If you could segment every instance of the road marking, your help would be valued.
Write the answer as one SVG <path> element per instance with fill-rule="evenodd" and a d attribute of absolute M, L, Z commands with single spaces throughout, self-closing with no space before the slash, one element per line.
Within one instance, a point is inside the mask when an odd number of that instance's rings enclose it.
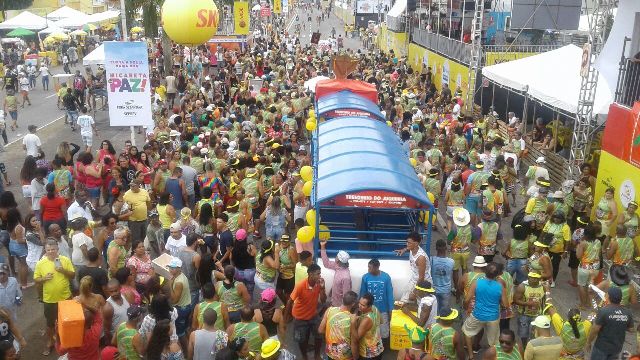
<path fill-rule="evenodd" d="M 51 98 L 58 95 L 55 93 L 53 94 L 52 94 L 44 98 L 47 99 Z"/>
<path fill-rule="evenodd" d="M 42 126 L 38 127 L 38 131 L 42 130 L 43 129 L 57 121 L 62 119 L 66 116 L 64 115 L 61 116 L 47 123 Z M 12 141 L 5 145 L 5 148 L 21 140 L 24 136 L 21 135 L 23 134 L 17 134 L 18 136 L 18 138 Z"/>

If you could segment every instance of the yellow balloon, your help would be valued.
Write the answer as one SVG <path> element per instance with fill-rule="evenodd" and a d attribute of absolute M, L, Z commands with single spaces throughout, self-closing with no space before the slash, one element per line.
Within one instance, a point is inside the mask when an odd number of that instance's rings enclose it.
<path fill-rule="evenodd" d="M 313 177 L 313 169 L 311 166 L 305 165 L 307 166 L 303 166 L 300 170 L 300 175 L 302 179 L 306 182 L 307 181 L 311 181 Z"/>
<path fill-rule="evenodd" d="M 388 121 L 386 122 L 387 126 L 391 127 L 392 126 L 392 122 L 390 121 Z"/>
<path fill-rule="evenodd" d="M 312 181 L 307 181 L 303 184 L 303 188 L 302 188 L 304 196 L 310 196 L 312 191 L 312 187 L 313 187 Z"/>
<path fill-rule="evenodd" d="M 297 231 L 297 237 L 300 242 L 305 243 L 309 242 L 313 239 L 315 231 L 313 227 L 311 226 L 304 226 Z"/>
<path fill-rule="evenodd" d="M 174 42 L 184 45 L 199 45 L 204 43 L 213 37 L 217 30 L 219 22 L 219 15 L 217 7 L 213 0 L 165 0 L 162 9 L 162 25 L 164 30 L 167 34 Z"/>
<path fill-rule="evenodd" d="M 415 167 L 417 164 L 417 160 L 415 158 L 411 158 L 409 159 L 412 166 Z"/>
<path fill-rule="evenodd" d="M 320 226 L 319 224 L 319 230 L 323 231 L 327 231 L 325 232 L 319 232 L 318 236 L 321 241 L 327 241 L 330 239 L 330 235 L 329 228 L 325 225 L 321 224 Z"/>
<path fill-rule="evenodd" d="M 316 220 L 316 211 L 313 209 L 311 209 L 306 212 L 305 216 L 307 223 L 311 226 L 315 226 Z"/>
<path fill-rule="evenodd" d="M 308 113 L 309 117 L 315 117 L 315 113 L 314 109 L 309 109 Z"/>
<path fill-rule="evenodd" d="M 315 130 L 317 126 L 317 122 L 313 121 L 307 121 L 305 126 L 308 131 L 313 131 Z"/>

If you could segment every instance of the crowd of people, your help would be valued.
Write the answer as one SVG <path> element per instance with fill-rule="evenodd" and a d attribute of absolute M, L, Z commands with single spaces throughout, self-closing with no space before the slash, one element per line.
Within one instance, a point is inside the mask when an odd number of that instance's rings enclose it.
<path fill-rule="evenodd" d="M 619 210 L 611 187 L 601 199 L 594 200 L 595 179 L 591 165 L 584 165 L 579 179 L 552 185 L 544 156 L 529 167 L 522 165 L 528 143 L 514 114 L 503 123 L 492 114 L 476 119 L 462 115 L 461 89 L 436 88 L 430 67 L 417 72 L 396 55 L 345 50 L 360 61 L 348 78 L 376 84 L 380 106 L 425 188 L 444 219 L 444 226 L 436 225 L 433 252 L 418 232 L 408 234 L 398 256 L 408 255 L 410 272 L 407 284 L 395 284 L 378 259 L 369 259 L 366 275 L 353 280 L 347 251 L 339 251 L 333 261 L 327 257 L 326 241 L 302 242 L 295 234 L 304 226 L 311 199 L 303 188 L 302 168 L 311 164 L 308 132 L 304 127 L 313 105 L 313 94 L 302 84 L 317 75 L 331 76 L 331 54 L 300 43 L 299 39 L 271 29 L 242 51 L 200 46 L 187 56 L 181 46 L 173 46 L 175 68 L 164 71 L 159 61 L 152 69 L 154 129 L 145 129 L 146 141 L 139 147 L 126 140 L 122 148 L 105 138 L 94 147 L 93 139 L 99 135 L 89 111 L 94 82 L 104 84 L 104 71 L 84 76 L 78 71 L 72 88 L 59 95 L 72 128 L 80 128 L 81 146 L 64 140 L 46 160 L 35 125 L 23 141 L 26 158 L 20 174 L 22 193 L 0 192 L 1 238 L 10 255 L 0 267 L 0 353 L 9 359 L 28 345 L 16 317 L 24 289 L 34 286 L 46 320 L 46 343 L 41 355 L 67 354 L 68 359 L 171 359 L 290 359 L 326 356 L 334 360 L 381 359 L 390 348 L 391 316 L 407 316 L 406 334 L 412 345 L 399 351 L 397 359 L 586 359 L 616 359 L 622 352 L 627 331 L 634 328 L 630 307 L 638 302 L 630 265 L 637 253 L 638 203 Z M 85 327 L 82 347 L 63 348 L 57 335 L 58 302 L 74 298 L 83 305 Z M 558 310 L 553 288 L 566 282 L 576 288 L 578 303 L 564 315 Z M 333 273 L 329 290 L 317 261 Z M 559 278 L 561 265 L 567 257 L 571 278 Z M 393 285 L 402 287 L 402 297 L 395 302 Z M 19 198 L 25 198 L 28 211 L 19 211 Z"/>

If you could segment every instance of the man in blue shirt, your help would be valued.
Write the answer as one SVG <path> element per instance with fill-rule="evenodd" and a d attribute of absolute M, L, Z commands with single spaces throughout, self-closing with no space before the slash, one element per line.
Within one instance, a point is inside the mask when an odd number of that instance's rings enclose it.
<path fill-rule="evenodd" d="M 368 272 L 363 275 L 360 290 L 360 297 L 369 292 L 374 298 L 374 304 L 379 311 L 381 316 L 381 322 L 380 327 L 381 337 L 385 339 L 389 337 L 390 333 L 389 324 L 391 312 L 394 305 L 393 286 L 390 276 L 385 272 L 380 270 L 380 263 L 378 259 L 371 259 L 368 264 Z"/>
<path fill-rule="evenodd" d="M 431 259 L 431 272 L 433 281 L 433 285 L 436 291 L 435 295 L 438 301 L 438 314 L 440 314 L 441 310 L 449 308 L 452 285 L 452 278 L 454 263 L 454 259 L 447 257 L 447 244 L 445 240 L 439 239 L 436 243 L 436 256 Z"/>

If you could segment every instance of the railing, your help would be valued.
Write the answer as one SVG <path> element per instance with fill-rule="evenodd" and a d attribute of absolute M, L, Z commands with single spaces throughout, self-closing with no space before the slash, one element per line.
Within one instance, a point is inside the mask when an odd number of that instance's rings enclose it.
<path fill-rule="evenodd" d="M 634 62 L 632 59 L 624 58 L 621 63 L 615 97 L 615 102 L 632 108 L 635 101 L 640 101 L 640 62 Z"/>
<path fill-rule="evenodd" d="M 430 50 L 465 64 L 468 64 L 470 60 L 471 44 L 464 43 L 458 40 L 452 39 L 444 36 L 429 32 L 426 30 L 414 28 L 412 32 L 412 41 Z"/>
<path fill-rule="evenodd" d="M 386 19 L 387 29 L 390 30 L 397 32 L 404 32 L 406 28 L 406 18 L 403 13 L 403 15 L 396 17 L 388 16 L 387 14 Z"/>
<path fill-rule="evenodd" d="M 518 44 L 508 45 L 487 45 L 483 46 L 483 52 L 511 52 L 534 53 L 542 53 L 548 51 L 554 50 L 564 46 L 560 44 L 554 45 L 522 45 Z"/>

